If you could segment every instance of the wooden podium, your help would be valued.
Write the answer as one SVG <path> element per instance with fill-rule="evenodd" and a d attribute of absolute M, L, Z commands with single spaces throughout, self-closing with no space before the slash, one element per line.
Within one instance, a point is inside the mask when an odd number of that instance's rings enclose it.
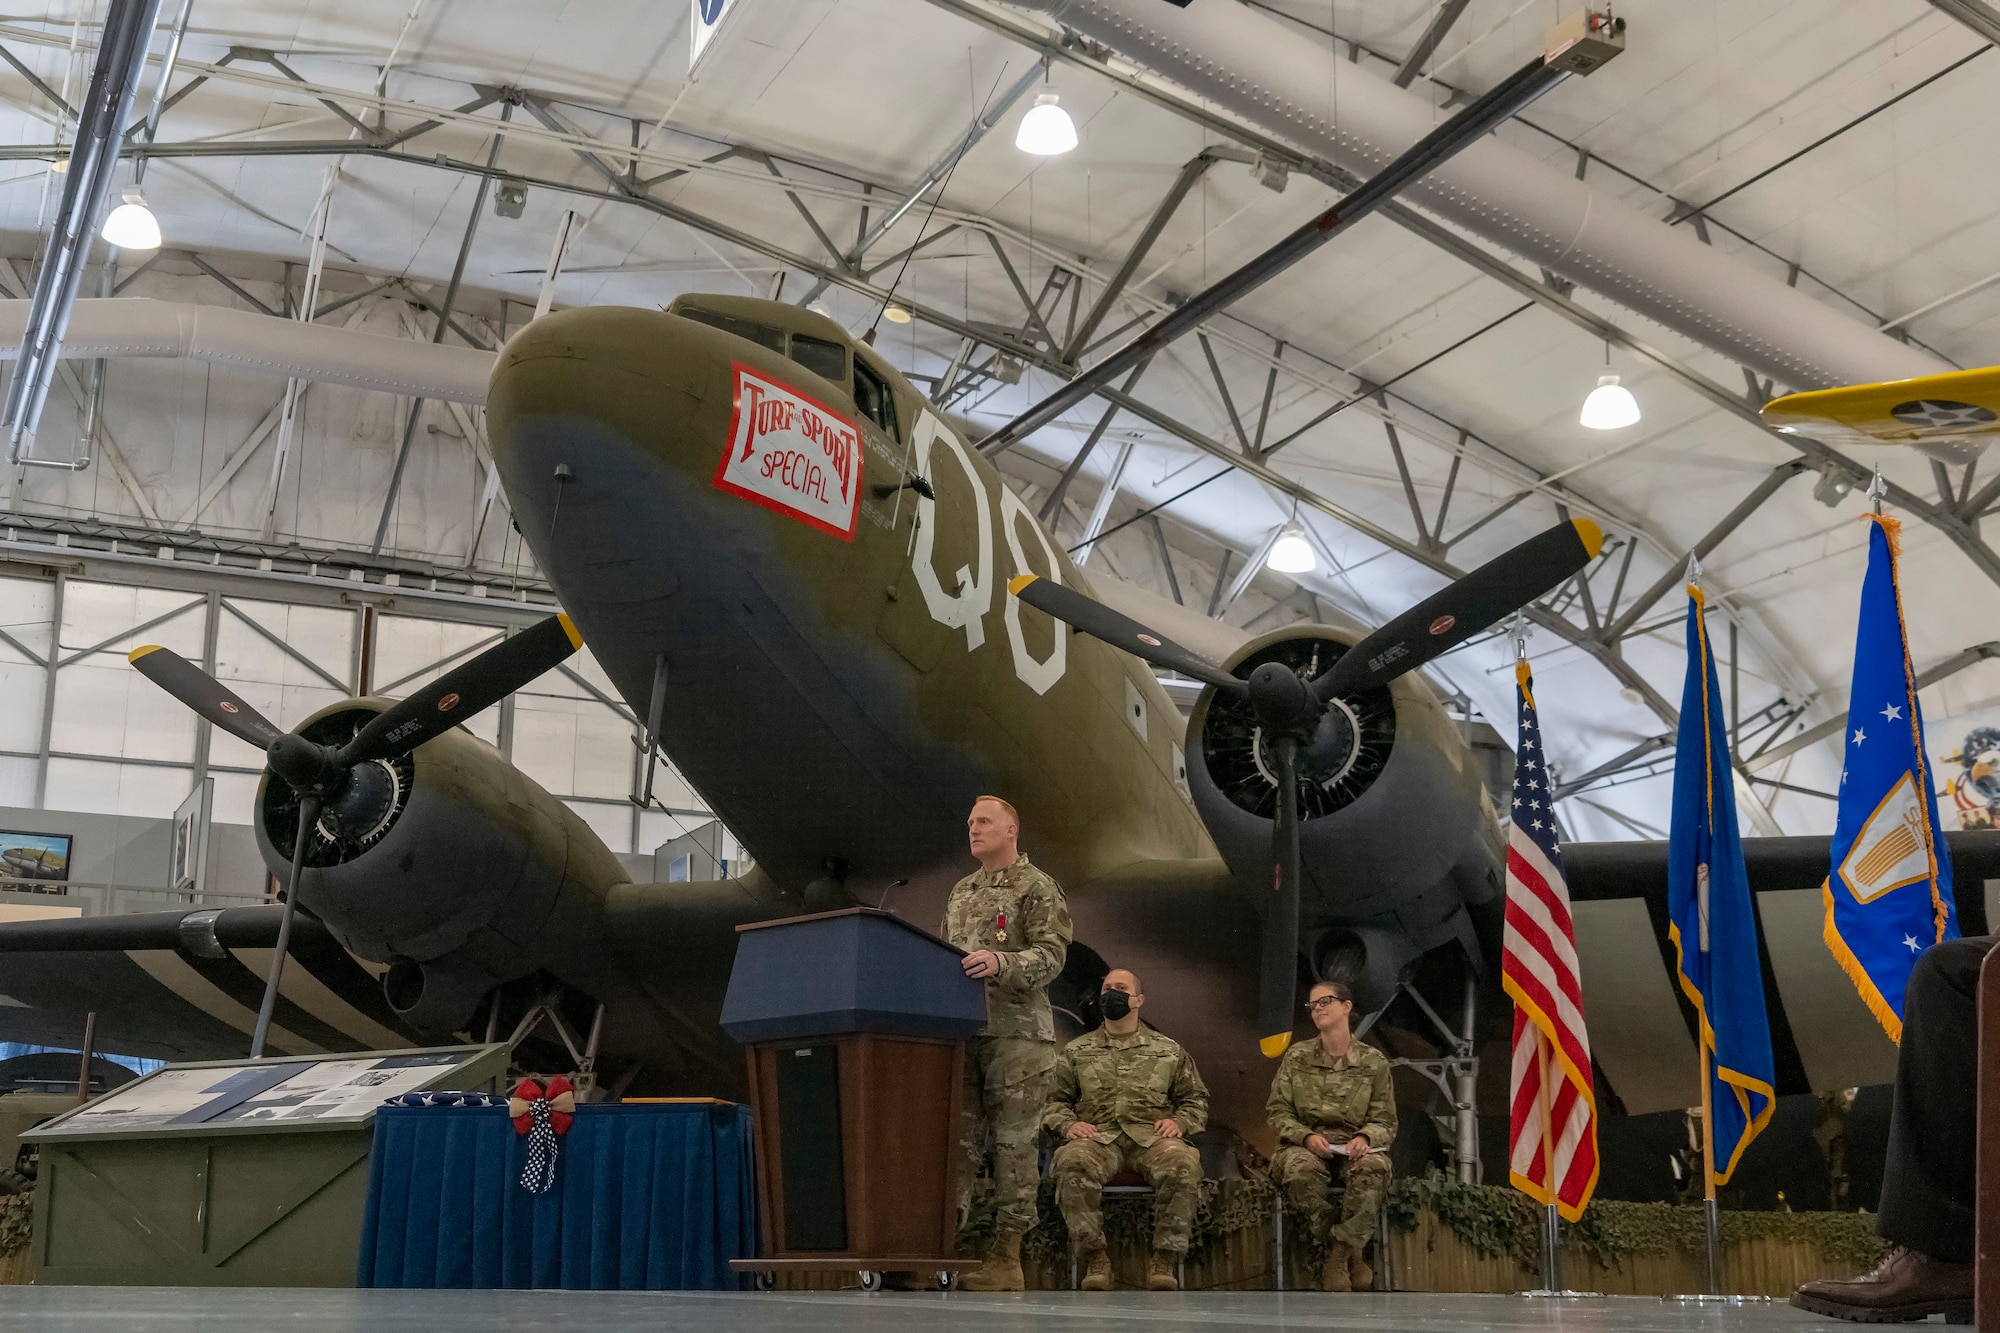
<path fill-rule="evenodd" d="M 960 950 L 885 911 L 857 908 L 740 926 L 739 946 L 720 1017 L 724 1030 L 747 1047 L 764 1259 L 735 1261 L 734 1267 L 764 1276 L 779 1271 L 856 1271 L 871 1290 L 884 1272 L 935 1272 L 942 1282 L 976 1262 L 954 1259 L 957 1156 L 965 1042 L 986 1023 L 984 985 L 963 975 Z"/>

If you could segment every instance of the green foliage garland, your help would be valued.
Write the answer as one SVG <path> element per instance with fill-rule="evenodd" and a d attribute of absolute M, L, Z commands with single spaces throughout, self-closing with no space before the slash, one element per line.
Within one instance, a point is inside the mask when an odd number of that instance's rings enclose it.
<path fill-rule="evenodd" d="M 0 1196 L 0 1257 L 11 1256 L 27 1245 L 31 1234 L 31 1213 L 32 1193 Z"/>
<path fill-rule="evenodd" d="M 1385 1206 L 1391 1224 L 1405 1233 L 1415 1230 L 1423 1212 L 1437 1217 L 1465 1245 L 1484 1258 L 1511 1255 L 1530 1272 L 1539 1264 L 1541 1209 L 1521 1193 L 1508 1187 L 1469 1185 L 1435 1171 L 1421 1178 L 1394 1181 Z M 1702 1208 L 1595 1199 L 1565 1232 L 1592 1261 L 1607 1269 L 1619 1269 L 1627 1256 L 1681 1254 L 1699 1258 L 1706 1244 Z M 1720 1215 L 1724 1249 L 1762 1238 L 1810 1244 L 1823 1261 L 1867 1270 L 1886 1252 L 1871 1214 L 1724 1211 Z"/>

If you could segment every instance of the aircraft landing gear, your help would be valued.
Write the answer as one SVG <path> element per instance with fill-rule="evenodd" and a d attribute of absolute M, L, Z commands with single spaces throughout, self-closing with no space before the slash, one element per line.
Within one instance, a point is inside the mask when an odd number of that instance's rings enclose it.
<path fill-rule="evenodd" d="M 1464 983 L 1461 1029 L 1454 1031 L 1415 987 L 1407 982 L 1398 987 L 1401 994 L 1407 994 L 1437 1030 L 1451 1054 L 1445 1058 L 1430 1060 L 1391 1058 L 1390 1065 L 1410 1068 L 1434 1084 L 1453 1107 L 1453 1152 L 1458 1178 L 1464 1183 L 1480 1183 L 1483 1172 L 1479 1148 L 1476 1091 L 1479 1062 L 1475 1054 L 1477 978 L 1468 970 Z M 1362 1031 L 1380 1014 L 1380 1010 L 1370 1016 Z"/>

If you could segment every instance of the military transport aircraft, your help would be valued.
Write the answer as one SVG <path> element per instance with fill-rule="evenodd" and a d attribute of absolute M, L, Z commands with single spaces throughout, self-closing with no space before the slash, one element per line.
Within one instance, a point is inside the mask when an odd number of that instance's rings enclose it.
<path fill-rule="evenodd" d="M 1350 622 L 1287 626 L 1204 660 L 1167 603 L 1083 575 L 998 474 L 875 350 L 820 315 L 776 302 L 691 294 L 664 311 L 590 307 L 537 319 L 500 352 L 488 404 L 491 445 L 520 528 L 567 611 L 400 701 L 350 699 L 284 733 L 172 652 L 141 650 L 134 665 L 212 722 L 270 752 L 255 811 L 265 860 L 295 887 L 299 914 L 269 1039 L 278 1051 L 393 1045 L 458 1032 L 504 1035 L 551 1007 L 563 1044 L 624 1093 L 736 1093 L 744 1062 L 715 1022 L 740 923 L 860 902 L 935 927 L 947 887 L 969 869 L 962 820 L 976 795 L 1001 793 L 1022 811 L 1024 849 L 1067 887 L 1077 942 L 1051 995 L 1076 1023 L 1090 1023 L 1098 979 L 1114 963 L 1144 977 L 1156 1021 L 1193 1050 L 1215 1094 L 1215 1120 L 1261 1144 L 1270 1052 L 1292 1029 L 1301 977 L 1343 971 L 1410 1051 L 1505 1037 L 1508 1018 L 1495 981 L 1504 859 L 1502 829 L 1462 731 L 1416 668 L 1582 569 L 1598 548 L 1594 527 L 1567 523 L 1529 540 L 1374 633 Z M 279 908 L 254 907 L 0 925 L 0 1037 L 70 1044 L 90 1009 L 104 1050 L 183 1059 L 240 1055 L 281 923 Z M 574 652 L 578 632 L 672 761 L 756 859 L 749 875 L 708 883 L 634 884 L 578 817 L 456 724 Z M 1603 1105 L 1651 1111 L 1696 1100 L 1691 1018 L 1668 979 L 1662 844 L 1568 846 Z M 1886 1043 L 1795 908 L 1825 875 L 1825 839 L 1753 841 L 1781 1093 L 1887 1079 Z M 2000 872 L 1992 835 L 1954 835 L 1961 887 Z M 1147 661 L 1206 682 L 1185 725 Z M 1960 894 L 1968 932 L 1984 923 L 1977 892 Z"/>

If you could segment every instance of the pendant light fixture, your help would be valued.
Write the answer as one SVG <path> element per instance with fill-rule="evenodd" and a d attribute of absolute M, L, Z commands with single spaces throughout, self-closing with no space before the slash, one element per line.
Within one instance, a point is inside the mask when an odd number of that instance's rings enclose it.
<path fill-rule="evenodd" d="M 1583 427 L 1596 430 L 1614 430 L 1639 423 L 1642 414 L 1634 395 L 1620 383 L 1617 374 L 1606 373 L 1600 376 L 1596 386 L 1585 399 L 1578 420 Z M 1608 339 L 1605 345 L 1607 367 L 1611 356 Z"/>
<path fill-rule="evenodd" d="M 1026 114 L 1018 127 L 1015 143 L 1018 150 L 1037 156 L 1054 156 L 1070 152 L 1078 146 L 1078 137 L 1074 123 L 1069 115 L 1059 104 L 1059 96 L 1051 90 L 1045 90 Z M 1044 61 L 1045 75 L 1049 65 Z"/>
<path fill-rule="evenodd" d="M 1295 518 L 1286 524 L 1279 537 L 1273 544 L 1266 558 L 1267 568 L 1277 572 L 1292 574 L 1310 573 L 1316 568 L 1317 560 L 1311 545 L 1307 539 L 1302 525 Z"/>
<path fill-rule="evenodd" d="M 99 233 L 106 242 L 122 250 L 155 250 L 162 244 L 163 237 L 157 219 L 145 202 L 137 186 L 124 191 L 122 203 L 105 218 Z"/>

